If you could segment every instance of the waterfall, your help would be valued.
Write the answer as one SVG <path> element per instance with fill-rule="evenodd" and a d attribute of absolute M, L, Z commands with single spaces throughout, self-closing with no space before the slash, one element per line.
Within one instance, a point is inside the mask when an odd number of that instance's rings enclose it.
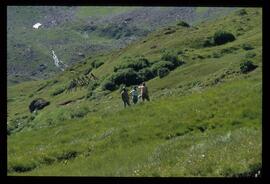
<path fill-rule="evenodd" d="M 63 71 L 64 71 L 64 68 L 68 66 L 62 62 L 64 61 L 59 60 L 54 51 L 53 49 L 52 52 L 52 53 L 55 66 L 59 68 Z"/>

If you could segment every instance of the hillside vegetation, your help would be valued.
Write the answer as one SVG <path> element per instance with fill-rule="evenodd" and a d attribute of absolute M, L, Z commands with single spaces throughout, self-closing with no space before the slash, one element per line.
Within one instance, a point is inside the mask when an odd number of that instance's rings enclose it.
<path fill-rule="evenodd" d="M 122 48 L 133 41 L 146 36 L 149 33 L 161 27 L 167 26 L 176 20 L 183 20 L 189 23 L 198 22 L 206 19 L 215 18 L 227 14 L 235 8 L 207 8 L 203 10 L 196 11 L 196 7 L 121 7 L 115 6 L 111 7 L 83 6 L 68 7 L 56 6 L 9 6 L 7 9 L 7 34 L 8 84 L 10 85 L 19 83 L 25 81 L 43 79 L 47 79 L 54 74 L 62 71 L 55 66 L 53 62 L 51 49 L 53 49 L 60 60 L 69 65 L 80 62 L 89 56 L 94 56 L 98 54 L 105 53 Z M 33 29 L 33 25 L 39 22 L 43 25 L 38 29 Z"/>
<path fill-rule="evenodd" d="M 118 51 L 89 57 L 58 75 L 47 80 L 31 81 L 8 87 L 8 175 L 49 176 L 162 176 L 219 176 L 253 176 L 261 169 L 262 161 L 262 49 L 262 10 L 258 8 L 247 8 L 232 12 L 230 15 L 194 26 L 177 22 L 169 26 L 158 30 Z M 122 76 L 125 70 L 132 70 L 136 80 L 132 84 L 126 83 L 129 89 L 135 84 L 141 83 L 139 79 L 145 70 L 155 73 L 156 67 L 168 69 L 166 75 L 161 76 L 157 73 L 147 79 L 146 83 L 149 89 L 151 102 L 141 102 L 124 109 L 120 96 L 119 89 L 125 82 L 126 75 Z M 84 76 L 90 70 L 99 80 L 95 82 L 90 82 L 87 86 L 71 90 L 66 90 L 72 80 Z M 28 107 L 32 100 L 38 98 L 43 98 L 51 103 L 43 109 L 31 114 Z M 104 86 L 105 81 L 110 81 L 115 84 L 114 89 L 106 90 Z M 236 39 L 226 39 L 229 32 Z M 120 84 L 116 83 L 115 76 L 119 76 Z M 218 38 L 225 38 L 225 42 L 220 43 Z M 172 66 L 175 60 L 182 64 Z M 139 62 L 131 66 L 130 62 Z M 206 10 L 200 8 L 199 13 Z"/>

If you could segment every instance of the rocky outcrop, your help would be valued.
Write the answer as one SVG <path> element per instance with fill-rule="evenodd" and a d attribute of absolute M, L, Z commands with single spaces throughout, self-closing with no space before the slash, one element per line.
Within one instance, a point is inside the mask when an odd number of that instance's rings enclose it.
<path fill-rule="evenodd" d="M 51 103 L 41 98 L 39 98 L 34 100 L 30 103 L 29 108 L 29 109 L 31 113 L 35 111 L 36 110 L 40 110 L 44 108 L 46 106 L 50 104 Z"/>

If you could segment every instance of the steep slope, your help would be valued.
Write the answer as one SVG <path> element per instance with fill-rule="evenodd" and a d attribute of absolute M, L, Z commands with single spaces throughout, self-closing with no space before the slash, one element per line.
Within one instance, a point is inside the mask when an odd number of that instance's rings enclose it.
<path fill-rule="evenodd" d="M 69 65 L 78 62 L 88 56 L 103 52 L 108 52 L 114 49 L 122 48 L 131 42 L 145 35 L 159 27 L 165 26 L 177 20 L 182 19 L 189 22 L 198 21 L 205 19 L 210 19 L 230 12 L 234 8 L 210 8 L 197 12 L 195 8 L 191 7 L 187 8 L 183 7 L 96 7 L 58 7 L 36 6 L 30 7 L 18 6 L 10 6 L 7 10 L 7 14 L 8 74 L 8 84 L 15 84 L 21 81 L 32 79 L 47 78 L 54 74 L 62 71 L 53 64 L 51 49 L 53 49 L 60 60 Z M 42 24 L 40 28 L 35 29 L 31 26 L 38 22 Z"/>
<path fill-rule="evenodd" d="M 262 10 L 254 8 L 234 12 L 230 15 L 212 22 L 206 22 L 190 27 L 184 27 L 176 25 L 161 29 L 136 42 L 121 50 L 87 59 L 51 79 L 45 80 L 25 82 L 8 88 L 8 164 L 8 175 L 57 175 L 112 176 L 232 176 L 249 172 L 253 174 L 261 168 L 261 134 L 262 72 Z M 166 76 L 162 78 L 156 77 L 146 82 L 150 91 L 151 102 L 140 103 L 124 110 L 118 90 L 111 92 L 102 89 L 102 82 L 112 75 L 115 67 L 125 64 L 128 58 L 144 57 L 152 63 L 160 62 L 164 50 L 177 54 L 185 63 L 173 70 Z M 55 93 L 69 84 L 71 80 L 80 76 L 96 61 L 101 61 L 105 63 L 91 71 L 99 78 L 98 85 L 95 89 L 91 84 L 86 88 L 79 88 L 75 91 Z M 205 46 L 205 42 L 219 29 L 232 33 L 237 37 L 235 41 L 216 46 Z M 32 100 L 39 97 L 49 100 L 51 104 L 35 114 L 29 114 L 28 106 Z M 240 64 L 248 59 L 258 66 L 255 70 L 245 74 L 240 71 Z M 72 101 L 66 105 L 58 105 L 68 101 Z"/>

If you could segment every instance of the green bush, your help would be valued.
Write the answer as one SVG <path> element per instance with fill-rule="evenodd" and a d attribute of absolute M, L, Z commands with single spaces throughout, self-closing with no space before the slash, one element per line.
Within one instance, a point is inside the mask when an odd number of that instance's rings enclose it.
<path fill-rule="evenodd" d="M 79 109 L 74 109 L 76 110 L 72 111 L 70 115 L 71 119 L 80 118 L 84 117 L 89 111 L 89 109 L 85 107 L 83 107 Z"/>
<path fill-rule="evenodd" d="M 147 67 L 149 68 L 144 68 L 139 71 L 138 73 L 139 77 L 143 80 L 141 81 L 147 81 L 155 77 L 155 76 L 152 72 L 151 68 Z"/>
<path fill-rule="evenodd" d="M 135 71 L 133 68 L 127 68 L 120 70 L 115 73 L 113 73 L 111 77 L 111 81 L 112 81 L 117 85 L 124 84 L 128 86 L 138 84 L 142 82 L 142 80 L 139 76 Z"/>
<path fill-rule="evenodd" d="M 174 65 L 168 68 L 171 70 L 172 70 L 176 68 L 178 66 L 182 65 L 184 62 L 179 59 L 177 54 L 172 52 L 164 52 L 161 57 L 162 60 L 171 62 L 171 63 Z"/>
<path fill-rule="evenodd" d="M 117 66 L 114 68 L 114 72 L 116 72 L 121 69 L 131 68 L 135 70 L 136 71 L 138 71 L 142 69 L 150 66 L 150 62 L 145 58 L 143 57 L 141 57 L 137 59 L 129 59 L 122 64 Z"/>
<path fill-rule="evenodd" d="M 213 37 L 215 45 L 221 45 L 227 43 L 227 42 L 231 42 L 235 40 L 235 38 L 233 34 L 225 31 L 217 31 L 214 35 L 214 37 Z"/>
<path fill-rule="evenodd" d="M 102 87 L 103 90 L 108 90 L 112 91 L 116 89 L 117 89 L 117 85 L 112 81 L 110 80 L 112 79 L 107 79 L 107 80 L 103 82 Z"/>
<path fill-rule="evenodd" d="M 99 84 L 97 81 L 91 80 L 88 85 L 88 91 L 93 91 L 95 88 L 96 90 L 96 88 Z"/>
<path fill-rule="evenodd" d="M 159 68 L 157 72 L 158 76 L 161 78 L 162 78 L 167 75 L 169 74 L 170 70 L 167 68 Z"/>
<path fill-rule="evenodd" d="M 258 67 L 257 65 L 254 65 L 252 61 L 244 61 L 246 62 L 242 62 L 240 65 L 240 69 L 242 73 L 247 73 L 251 71 L 252 71 Z"/>
<path fill-rule="evenodd" d="M 152 68 L 152 72 L 156 77 L 158 74 L 158 70 L 162 68 L 166 68 L 170 70 L 171 70 L 175 67 L 173 63 L 169 61 L 160 61 L 152 65 L 151 70 Z"/>
<path fill-rule="evenodd" d="M 183 21 L 180 21 L 176 24 L 179 26 L 185 27 L 189 27 L 191 26 L 187 23 Z"/>
<path fill-rule="evenodd" d="M 162 60 L 166 61 L 170 61 L 174 63 L 178 61 L 178 56 L 175 54 L 171 52 L 164 52 L 161 57 Z"/>

